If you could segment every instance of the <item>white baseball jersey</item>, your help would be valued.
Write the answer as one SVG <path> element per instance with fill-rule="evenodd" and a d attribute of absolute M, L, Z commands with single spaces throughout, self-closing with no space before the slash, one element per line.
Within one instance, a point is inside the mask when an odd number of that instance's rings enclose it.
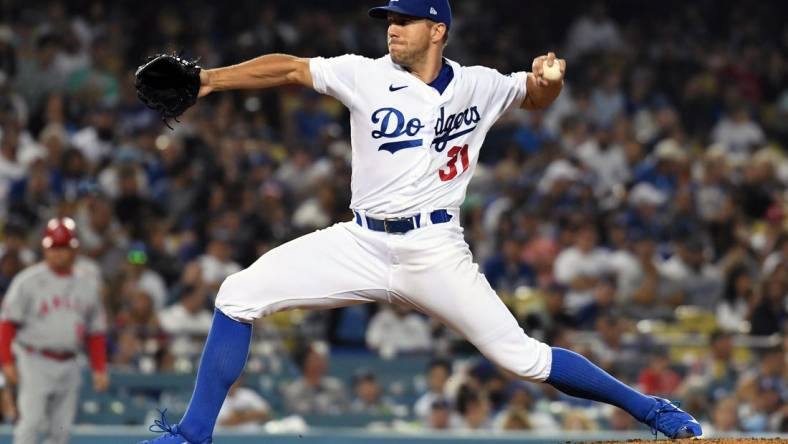
<path fill-rule="evenodd" d="M 350 109 L 353 153 L 352 210 L 375 217 L 407 217 L 444 208 L 452 216 L 449 221 L 429 224 L 430 218 L 422 218 L 419 227 L 400 235 L 371 230 L 364 218 L 333 225 L 284 244 L 266 253 L 247 269 L 229 276 L 222 284 L 216 298 L 216 308 L 236 320 L 249 322 L 282 310 L 332 308 L 370 302 L 397 303 L 413 308 L 438 320 L 463 335 L 493 362 L 523 379 L 543 381 L 550 375 L 551 349 L 546 344 L 527 336 L 474 263 L 459 222 L 459 208 L 474 170 L 485 135 L 496 120 L 511 106 L 520 104 L 526 95 L 526 73 L 506 76 L 484 67 L 464 67 L 447 60 L 435 84 L 445 87 L 441 93 L 392 62 L 389 56 L 374 60 L 352 55 L 328 59 L 312 58 L 310 65 L 315 90 L 337 98 Z"/>
<path fill-rule="evenodd" d="M 351 113 L 352 175 L 352 209 L 380 216 L 405 216 L 424 211 L 459 208 L 474 170 L 484 138 L 492 125 L 512 105 L 519 105 L 526 96 L 526 73 L 521 72 L 507 76 L 487 67 L 465 67 L 446 59 L 453 72 L 453 78 L 443 93 L 423 82 L 392 61 L 388 55 L 375 60 L 355 55 L 345 55 L 329 59 L 311 58 L 310 67 L 315 90 L 333 96 L 347 106 Z"/>

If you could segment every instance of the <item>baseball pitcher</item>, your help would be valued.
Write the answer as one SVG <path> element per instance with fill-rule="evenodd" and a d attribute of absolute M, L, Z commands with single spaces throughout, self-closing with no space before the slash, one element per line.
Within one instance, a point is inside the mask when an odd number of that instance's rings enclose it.
<path fill-rule="evenodd" d="M 51 444 L 64 444 L 68 442 L 70 428 L 76 413 L 81 374 L 77 356 L 85 341 L 89 351 L 95 389 L 102 392 L 107 386 L 105 339 L 106 317 L 99 293 L 100 283 L 94 274 L 74 267 L 78 243 L 74 221 L 69 218 L 55 218 L 48 222 L 42 242 L 45 260 L 22 271 L 14 278 L 2 304 L 0 315 L 0 361 L 7 382 L 18 387 L 18 406 L 19 418 L 14 430 L 14 444 L 32 444 L 44 442 Z"/>
<path fill-rule="evenodd" d="M 202 356 L 192 400 L 180 423 L 171 427 L 164 418 L 156 423 L 163 435 L 145 443 L 168 444 L 210 444 L 216 418 L 228 389 L 242 371 L 248 351 L 253 320 L 287 309 L 325 309 L 378 301 L 406 305 L 438 319 L 463 335 L 498 366 L 524 380 L 547 383 L 568 394 L 617 405 L 670 438 L 701 435 L 699 423 L 667 400 L 646 396 L 624 385 L 577 353 L 543 344 L 525 333 L 479 271 L 463 235 L 459 212 L 485 136 L 497 119 L 514 107 L 532 110 L 547 108 L 561 92 L 566 63 L 551 53 L 535 58 L 530 71 L 505 75 L 487 67 L 465 66 L 442 56 L 453 22 L 448 0 L 391 0 L 386 6 L 370 9 L 370 17 L 388 20 L 388 54 L 375 60 L 355 55 L 308 59 L 279 54 L 265 55 L 234 66 L 202 71 L 171 55 L 152 60 L 137 71 L 138 90 L 144 101 L 171 117 L 199 97 L 223 90 L 271 88 L 296 83 L 336 98 L 350 110 L 352 154 L 352 220 L 307 235 L 269 251 L 248 268 L 225 279 L 218 293 L 213 325 Z M 186 80 L 178 96 L 178 82 L 161 80 L 168 64 Z M 163 100 L 156 100 L 157 91 L 162 91 Z"/>

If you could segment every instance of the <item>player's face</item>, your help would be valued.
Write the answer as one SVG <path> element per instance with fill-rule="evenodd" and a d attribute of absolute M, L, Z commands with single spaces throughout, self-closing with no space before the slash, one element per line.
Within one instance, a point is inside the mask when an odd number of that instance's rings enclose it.
<path fill-rule="evenodd" d="M 76 255 L 76 249 L 65 247 L 44 248 L 44 254 L 45 260 L 50 267 L 56 270 L 68 271 L 72 266 Z"/>
<path fill-rule="evenodd" d="M 428 20 L 394 13 L 390 13 L 388 17 L 388 33 L 387 37 L 389 53 L 393 61 L 398 64 L 406 67 L 411 66 L 415 63 L 424 58 L 430 43 L 431 28 L 434 23 Z"/>

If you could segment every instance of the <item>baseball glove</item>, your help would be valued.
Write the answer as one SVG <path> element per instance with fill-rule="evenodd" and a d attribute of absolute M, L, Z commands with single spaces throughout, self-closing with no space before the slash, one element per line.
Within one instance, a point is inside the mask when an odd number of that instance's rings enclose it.
<path fill-rule="evenodd" d="M 188 61 L 176 55 L 166 54 L 160 54 L 151 57 L 142 65 L 138 68 L 135 74 L 135 85 L 138 97 L 146 106 L 160 113 L 165 123 L 167 118 L 176 118 L 190 107 L 196 103 L 201 83 L 199 74 L 201 67 L 196 64 L 196 60 Z"/>

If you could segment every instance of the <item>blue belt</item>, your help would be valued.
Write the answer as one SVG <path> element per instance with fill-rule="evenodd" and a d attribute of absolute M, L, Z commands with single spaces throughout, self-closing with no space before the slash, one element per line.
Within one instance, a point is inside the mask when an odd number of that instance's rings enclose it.
<path fill-rule="evenodd" d="M 378 219 L 372 218 L 367 216 L 363 216 L 354 210 L 355 218 L 355 222 L 360 226 L 364 226 L 362 218 L 366 219 L 366 227 L 371 230 L 381 232 L 403 234 L 417 228 L 421 228 L 421 213 L 411 217 L 400 218 Z M 437 224 L 449 222 L 453 217 L 446 209 L 432 211 L 429 216 L 432 224 Z"/>

